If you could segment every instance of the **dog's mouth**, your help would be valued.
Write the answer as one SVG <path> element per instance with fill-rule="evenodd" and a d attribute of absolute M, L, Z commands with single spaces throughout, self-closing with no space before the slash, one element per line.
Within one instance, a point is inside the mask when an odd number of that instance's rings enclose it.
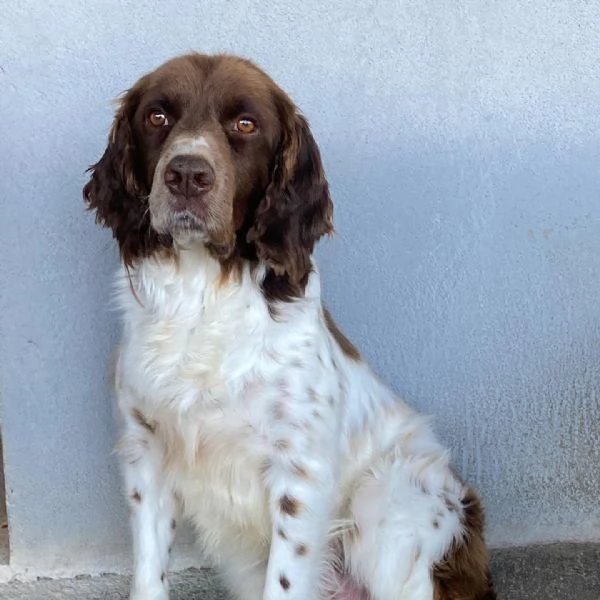
<path fill-rule="evenodd" d="M 179 230 L 203 232 L 206 231 L 206 224 L 202 218 L 189 210 L 174 212 L 169 217 L 169 229 L 174 230 Z"/>
<path fill-rule="evenodd" d="M 168 236 L 174 240 L 184 241 L 188 242 L 205 243 L 210 240 L 209 230 L 205 219 L 189 210 L 181 210 L 179 211 L 169 211 L 161 220 L 160 225 L 156 228 L 159 232 Z"/>
<path fill-rule="evenodd" d="M 231 231 L 211 227 L 210 215 L 205 216 L 193 211 L 186 209 L 177 211 L 170 211 L 164 218 L 161 231 L 172 239 L 177 245 L 202 244 L 210 248 L 213 254 L 221 258 L 227 258 L 231 253 L 235 245 L 235 236 Z"/>

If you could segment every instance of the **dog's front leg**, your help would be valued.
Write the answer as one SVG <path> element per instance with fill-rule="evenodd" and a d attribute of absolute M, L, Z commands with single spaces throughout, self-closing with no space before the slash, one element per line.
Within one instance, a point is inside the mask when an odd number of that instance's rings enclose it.
<path fill-rule="evenodd" d="M 167 600 L 169 595 L 167 576 L 170 550 L 176 528 L 177 503 L 162 468 L 163 460 L 162 446 L 157 438 L 156 425 L 147 419 L 140 410 L 130 402 L 120 402 L 121 411 L 124 417 L 125 427 L 120 443 L 120 453 L 125 487 L 129 505 L 134 557 L 134 571 L 130 596 L 130 600 Z"/>
<path fill-rule="evenodd" d="M 326 547 L 333 500 L 337 486 L 337 473 L 338 431 L 333 407 L 327 404 L 319 406 L 307 401 L 305 405 L 289 411 L 289 420 L 282 416 L 276 426 L 278 438 L 274 441 L 266 472 L 272 522 L 272 538 L 265 585 L 264 600 L 318 600 L 320 572 Z"/>

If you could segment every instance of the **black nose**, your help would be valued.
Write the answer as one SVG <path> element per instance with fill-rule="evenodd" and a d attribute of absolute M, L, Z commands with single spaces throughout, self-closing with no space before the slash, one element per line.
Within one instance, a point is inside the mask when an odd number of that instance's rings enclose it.
<path fill-rule="evenodd" d="M 215 179 L 215 174 L 213 169 L 209 163 L 203 158 L 191 155 L 180 155 L 173 158 L 168 164 L 165 171 L 164 178 L 165 183 L 171 192 L 176 196 L 188 198 L 193 198 L 198 197 L 209 191 L 213 187 Z"/>

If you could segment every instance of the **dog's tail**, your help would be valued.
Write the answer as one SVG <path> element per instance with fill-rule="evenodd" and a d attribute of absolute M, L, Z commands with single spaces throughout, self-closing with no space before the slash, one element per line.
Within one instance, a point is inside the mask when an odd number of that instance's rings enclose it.
<path fill-rule="evenodd" d="M 483 535 L 485 518 L 481 502 L 475 491 L 466 487 L 461 502 L 463 530 L 462 535 L 452 543 L 443 560 L 434 567 L 433 575 L 434 585 L 434 600 L 496 600 L 490 571 L 488 554 Z"/>

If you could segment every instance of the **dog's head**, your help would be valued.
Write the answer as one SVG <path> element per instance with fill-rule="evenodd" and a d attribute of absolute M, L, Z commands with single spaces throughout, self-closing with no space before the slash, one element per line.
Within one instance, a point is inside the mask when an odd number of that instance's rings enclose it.
<path fill-rule="evenodd" d="M 123 261 L 129 265 L 166 247 L 190 244 L 203 244 L 220 260 L 230 260 L 232 256 L 249 260 L 264 261 L 272 278 L 279 279 L 292 290 L 303 291 L 310 269 L 310 257 L 317 239 L 332 231 L 332 206 L 318 148 L 307 124 L 287 95 L 262 71 L 249 61 L 228 55 L 211 56 L 192 54 L 173 59 L 142 78 L 123 96 L 114 121 L 104 155 L 91 169 L 91 177 L 84 189 L 84 197 L 100 223 L 111 228 L 119 244 Z"/>

